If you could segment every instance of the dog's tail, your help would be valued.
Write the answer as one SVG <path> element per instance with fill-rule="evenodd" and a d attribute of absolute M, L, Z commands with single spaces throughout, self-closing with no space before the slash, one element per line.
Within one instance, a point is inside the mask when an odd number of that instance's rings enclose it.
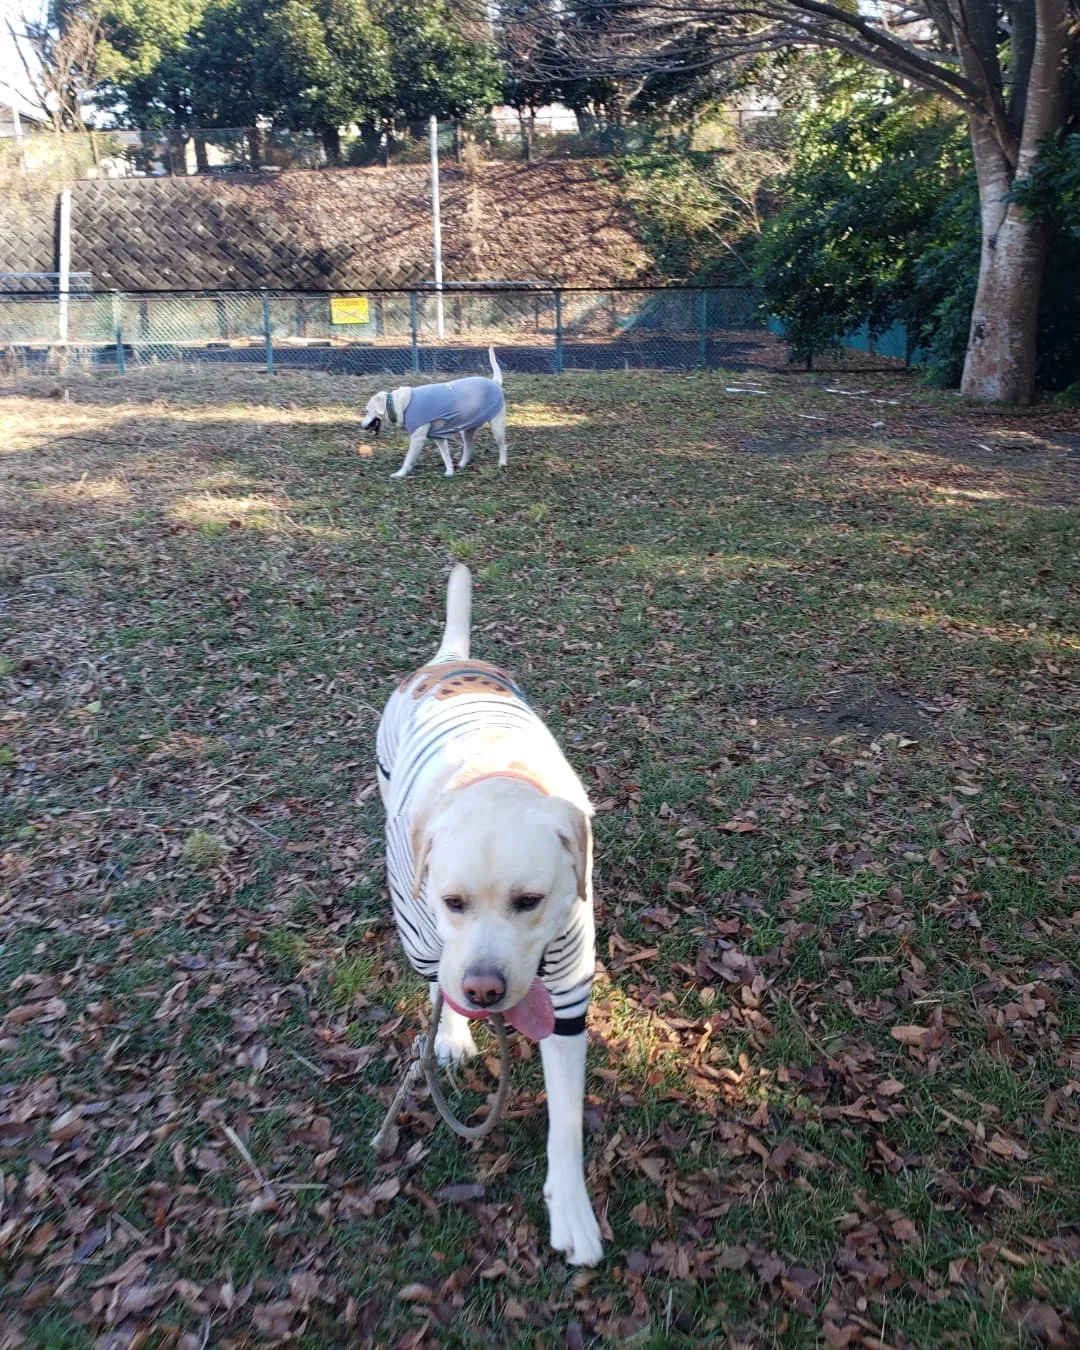
<path fill-rule="evenodd" d="M 463 659 L 468 658 L 470 651 L 472 579 L 469 569 L 460 563 L 453 568 L 448 583 L 445 627 L 441 644 L 435 659 L 450 657 Z"/>
<path fill-rule="evenodd" d="M 503 374 L 495 355 L 495 351 L 494 346 L 489 346 L 489 358 L 492 370 L 492 377 L 495 383 L 501 387 L 503 384 Z"/>

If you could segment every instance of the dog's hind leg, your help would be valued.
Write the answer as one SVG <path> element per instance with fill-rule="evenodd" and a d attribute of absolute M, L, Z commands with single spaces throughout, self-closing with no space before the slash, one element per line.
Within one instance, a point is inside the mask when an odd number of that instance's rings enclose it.
<path fill-rule="evenodd" d="M 454 474 L 454 468 L 451 456 L 449 441 L 444 438 L 436 440 L 436 445 L 441 456 L 445 467 L 445 477 L 452 477 Z"/>
<path fill-rule="evenodd" d="M 505 468 L 507 461 L 506 418 L 505 407 L 490 420 L 490 427 L 498 449 L 498 464 Z"/>
<path fill-rule="evenodd" d="M 462 452 L 458 464 L 459 469 L 464 467 L 471 461 L 474 441 L 476 434 L 476 429 L 461 432 L 462 444 Z"/>
<path fill-rule="evenodd" d="M 397 479 L 403 478 L 410 472 L 416 461 L 427 438 L 429 423 L 419 428 L 411 435 L 408 449 L 401 468 L 389 477 Z"/>
<path fill-rule="evenodd" d="M 435 1044 L 436 1056 L 439 1063 L 444 1065 L 462 1063 L 475 1057 L 478 1052 L 470 1028 L 468 1019 L 455 1011 L 444 1000 Z M 429 986 L 430 995 L 433 1002 L 438 987 L 436 982 L 431 982 Z"/>
<path fill-rule="evenodd" d="M 547 1150 L 548 1168 L 544 1192 L 549 1212 L 552 1248 L 564 1253 L 571 1264 L 589 1266 L 598 1264 L 604 1254 L 601 1236 L 585 1183 L 583 1153 L 583 1105 L 585 1078 L 586 1032 L 568 1036 L 553 1033 L 540 1042 L 547 1099 L 549 1126 Z"/>

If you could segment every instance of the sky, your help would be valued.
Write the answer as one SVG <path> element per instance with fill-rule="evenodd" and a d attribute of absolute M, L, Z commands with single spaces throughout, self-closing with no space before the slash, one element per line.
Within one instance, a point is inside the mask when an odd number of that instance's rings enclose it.
<path fill-rule="evenodd" d="M 9 21 L 17 31 L 24 25 L 26 18 L 37 19 L 47 7 L 43 0 L 0 0 L 0 102 L 7 104 L 13 102 L 23 111 L 37 111 L 36 101 L 30 96 L 25 71 L 8 27 Z"/>

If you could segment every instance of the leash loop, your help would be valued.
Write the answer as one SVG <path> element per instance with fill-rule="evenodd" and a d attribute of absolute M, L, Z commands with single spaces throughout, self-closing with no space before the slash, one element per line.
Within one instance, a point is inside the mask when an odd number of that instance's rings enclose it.
<path fill-rule="evenodd" d="M 442 990 L 437 989 L 432 1005 L 429 1032 L 418 1035 L 414 1043 L 412 1061 L 393 1099 L 380 1128 L 371 1141 L 373 1149 L 381 1159 L 391 1156 L 396 1145 L 396 1133 L 393 1126 L 407 1095 L 424 1079 L 436 1109 L 448 1126 L 461 1137 L 470 1140 L 482 1139 L 495 1127 L 502 1115 L 509 1087 L 510 1058 L 508 1036 L 503 1018 L 498 1012 L 491 1014 L 490 1021 L 498 1047 L 500 1062 L 500 1072 L 494 1100 L 485 1119 L 478 1126 L 469 1126 L 457 1118 L 450 1107 L 438 1081 L 438 1067 L 435 1055 L 436 1036 L 443 1008 Z"/>

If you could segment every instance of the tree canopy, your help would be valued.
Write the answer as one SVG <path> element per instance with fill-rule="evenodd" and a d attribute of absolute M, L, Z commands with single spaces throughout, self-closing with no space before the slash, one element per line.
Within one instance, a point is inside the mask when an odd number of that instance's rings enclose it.
<path fill-rule="evenodd" d="M 84 130 L 83 105 L 99 78 L 98 61 L 100 22 L 94 0 L 50 0 L 44 10 L 29 17 L 14 4 L 4 19 L 13 52 L 20 58 L 30 98 L 51 121 L 55 130 Z"/>
<path fill-rule="evenodd" d="M 278 126 L 320 132 L 332 152 L 341 126 L 409 122 L 429 117 L 465 118 L 491 105 L 501 93 L 502 71 L 489 41 L 475 34 L 444 0 L 409 0 L 370 6 L 366 0 L 150 0 L 100 0 L 102 102 L 129 124 L 186 129 L 194 126 L 243 127 L 264 120 Z"/>
<path fill-rule="evenodd" d="M 485 110 L 500 99 L 504 75 L 485 30 L 481 33 L 453 12 L 445 0 L 383 0 L 379 20 L 389 44 L 390 91 L 381 108 L 386 119 L 413 122 L 435 115 L 443 119 L 462 120 Z"/>
<path fill-rule="evenodd" d="M 1012 190 L 1030 181 L 1050 139 L 1060 135 L 1066 120 L 1080 24 L 1072 0 L 877 0 L 873 5 L 841 0 L 570 0 L 557 17 L 560 39 L 547 47 L 553 52 L 551 78 L 684 81 L 692 70 L 748 69 L 763 56 L 805 48 L 832 50 L 887 72 L 951 105 L 966 116 L 979 190 L 981 252 L 962 385 L 964 392 L 979 399 L 1027 403 L 1034 395 L 1040 298 L 1050 243 L 1045 216 Z M 575 6 L 584 4 L 596 21 L 574 22 Z"/>

